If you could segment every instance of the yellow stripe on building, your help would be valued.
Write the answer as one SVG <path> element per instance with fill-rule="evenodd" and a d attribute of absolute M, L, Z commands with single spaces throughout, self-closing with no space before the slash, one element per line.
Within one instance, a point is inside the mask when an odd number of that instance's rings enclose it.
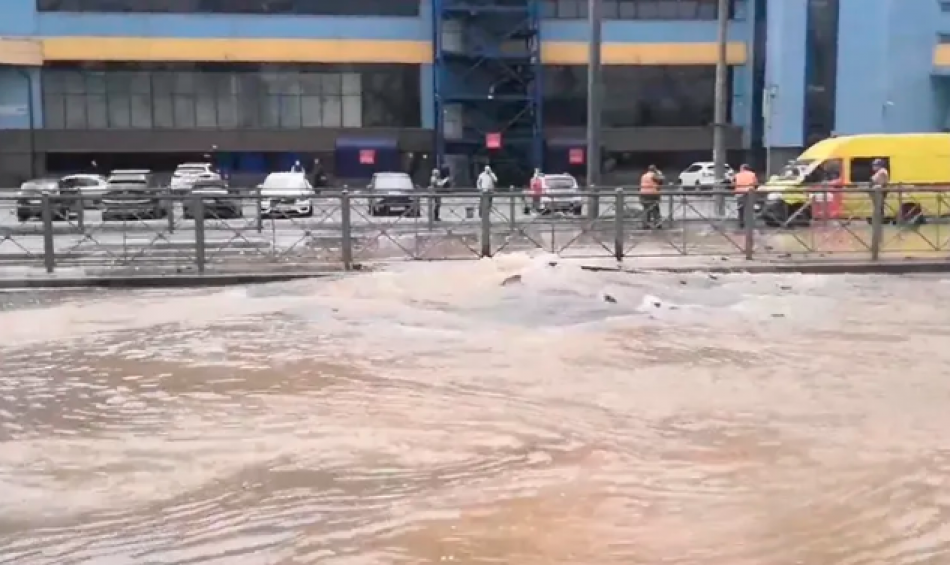
<path fill-rule="evenodd" d="M 602 62 L 606 65 L 716 65 L 718 54 L 718 47 L 716 43 L 605 43 L 602 48 Z M 544 42 L 542 46 L 542 59 L 545 64 L 570 65 L 582 65 L 588 63 L 588 44 L 580 42 Z M 730 65 L 741 65 L 747 63 L 747 51 L 746 44 L 741 42 L 731 42 L 727 47 L 727 60 Z"/>
<path fill-rule="evenodd" d="M 934 48 L 933 55 L 933 65 L 936 67 L 950 67 L 950 44 L 939 44 Z"/>
<path fill-rule="evenodd" d="M 58 37 L 30 40 L 0 38 L 0 64 L 40 65 L 45 61 L 239 62 L 260 63 L 387 63 L 428 64 L 433 62 L 432 43 L 425 41 L 333 39 L 206 39 L 107 37 Z M 603 46 L 602 57 L 604 65 L 714 65 L 717 58 L 717 45 L 713 43 L 608 43 Z M 588 44 L 581 42 L 549 42 L 542 44 L 542 59 L 545 64 L 568 65 L 584 65 L 588 58 Z M 730 65 L 741 65 L 747 63 L 747 46 L 741 42 L 732 42 L 727 47 L 727 58 Z M 950 45 L 941 45 L 934 51 L 934 65 L 950 65 Z"/>
<path fill-rule="evenodd" d="M 35 40 L 25 39 L 0 38 L 0 64 L 23 66 L 41 66 L 43 63 L 43 56 L 41 43 Z"/>
<path fill-rule="evenodd" d="M 42 39 L 43 58 L 48 61 L 127 61 L 289 63 L 429 63 L 434 59 L 430 42 L 420 41 L 351 40 L 321 39 L 190 39 L 168 38 L 95 37 L 64 37 Z"/>

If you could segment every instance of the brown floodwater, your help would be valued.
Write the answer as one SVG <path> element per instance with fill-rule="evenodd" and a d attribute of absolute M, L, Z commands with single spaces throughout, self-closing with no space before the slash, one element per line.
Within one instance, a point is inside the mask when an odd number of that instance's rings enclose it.
<path fill-rule="evenodd" d="M 493 261 L 412 265 L 353 277 L 229 289 L 0 295 L 0 562 L 21 565 L 253 564 L 380 565 L 384 564 L 771 565 L 946 565 L 950 558 L 950 282 L 936 277 L 625 275 L 586 272 L 563 262 L 552 268 L 546 258 L 513 256 Z"/>

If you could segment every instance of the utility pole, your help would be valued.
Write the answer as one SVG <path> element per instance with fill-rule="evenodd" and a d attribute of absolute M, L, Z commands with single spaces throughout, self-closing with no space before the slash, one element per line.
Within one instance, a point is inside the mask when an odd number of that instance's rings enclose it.
<path fill-rule="evenodd" d="M 587 98 L 587 186 L 589 191 L 594 192 L 600 188 L 601 147 L 602 85 L 601 75 L 602 65 L 601 57 L 602 43 L 602 15 L 601 0 L 588 0 L 589 48 Z M 592 218 L 596 218 L 599 213 L 599 206 L 596 196 L 590 196 L 589 211 Z"/>
<path fill-rule="evenodd" d="M 713 142 L 713 150 L 714 172 L 717 190 L 722 191 L 725 187 L 726 147 L 726 133 L 728 109 L 728 57 L 729 0 L 718 0 L 718 11 L 717 54 L 715 81 L 715 100 Z M 717 213 L 721 218 L 725 213 L 725 194 L 717 194 L 716 199 L 716 207 Z"/>

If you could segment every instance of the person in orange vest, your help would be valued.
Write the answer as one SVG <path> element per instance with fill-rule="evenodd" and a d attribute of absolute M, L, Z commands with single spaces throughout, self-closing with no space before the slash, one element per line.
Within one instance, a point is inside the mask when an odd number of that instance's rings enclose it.
<path fill-rule="evenodd" d="M 525 214 L 528 214 L 532 212 L 538 212 L 540 209 L 541 199 L 543 191 L 542 174 L 540 169 L 536 168 L 529 184 L 529 191 L 531 199 L 530 204 L 525 206 Z"/>
<path fill-rule="evenodd" d="M 642 176 L 640 182 L 640 200 L 644 216 L 644 225 L 645 229 L 661 229 L 663 220 L 660 209 L 660 187 L 663 181 L 662 175 L 656 166 L 651 164 L 648 169 Z"/>
<path fill-rule="evenodd" d="M 759 182 L 757 177 L 748 164 L 742 164 L 734 180 L 734 190 L 737 198 L 739 222 L 740 228 L 745 228 L 746 222 L 746 206 L 751 203 L 749 194 L 753 192 L 757 189 Z"/>

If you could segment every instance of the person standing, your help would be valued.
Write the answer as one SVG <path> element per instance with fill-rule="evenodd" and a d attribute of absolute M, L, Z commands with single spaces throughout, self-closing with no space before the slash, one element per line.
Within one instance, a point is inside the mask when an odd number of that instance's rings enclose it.
<path fill-rule="evenodd" d="M 543 189 L 542 172 L 536 168 L 532 177 L 529 183 L 530 200 L 530 205 L 526 205 L 524 211 L 526 215 L 532 212 L 537 213 L 540 209 L 541 200 Z"/>
<path fill-rule="evenodd" d="M 872 173 L 870 181 L 872 191 L 878 191 L 880 194 L 877 204 L 879 213 L 882 220 L 886 217 L 886 201 L 888 194 L 889 176 L 889 172 L 883 159 L 875 159 L 872 163 Z"/>
<path fill-rule="evenodd" d="M 651 164 L 646 172 L 641 176 L 640 185 L 640 200 L 644 216 L 644 229 L 657 229 L 662 228 L 662 216 L 660 210 L 660 188 L 663 179 L 661 174 L 656 166 Z"/>
<path fill-rule="evenodd" d="M 744 229 L 746 225 L 746 207 L 751 204 L 752 193 L 757 189 L 759 182 L 757 176 L 748 164 L 742 164 L 739 172 L 735 175 L 734 184 L 734 191 L 737 199 L 737 203 L 739 226 Z"/>
<path fill-rule="evenodd" d="M 437 222 L 441 220 L 440 216 L 442 200 L 440 193 L 445 184 L 442 174 L 438 168 L 434 168 L 431 173 L 429 187 L 431 191 L 435 194 L 432 199 L 432 219 Z"/>
<path fill-rule="evenodd" d="M 328 178 L 319 158 L 315 158 L 313 162 L 312 177 L 311 185 L 316 189 L 327 187 L 328 182 Z"/>
<path fill-rule="evenodd" d="M 492 207 L 493 195 L 497 181 L 497 178 L 490 166 L 486 166 L 481 174 L 477 177 L 477 187 L 480 193 L 484 194 L 483 202 L 483 206 L 480 206 L 480 218 L 483 215 L 490 215 Z"/>

